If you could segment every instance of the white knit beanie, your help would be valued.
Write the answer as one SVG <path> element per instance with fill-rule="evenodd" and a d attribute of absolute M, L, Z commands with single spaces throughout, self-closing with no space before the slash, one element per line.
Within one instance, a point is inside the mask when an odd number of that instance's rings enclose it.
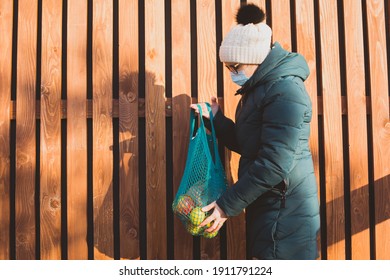
<path fill-rule="evenodd" d="M 226 62 L 248 64 L 261 64 L 269 53 L 271 48 L 271 44 L 272 30 L 268 25 L 262 22 L 256 23 L 256 19 L 253 23 L 246 23 L 251 20 L 250 16 L 246 18 L 244 22 L 240 22 L 239 15 L 241 8 L 238 12 L 237 18 L 238 24 L 232 28 L 222 41 L 219 51 L 219 57 L 222 62 Z"/>

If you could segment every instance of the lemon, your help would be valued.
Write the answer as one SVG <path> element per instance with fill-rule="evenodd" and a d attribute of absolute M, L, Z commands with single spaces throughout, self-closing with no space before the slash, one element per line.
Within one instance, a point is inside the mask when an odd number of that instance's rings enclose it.
<path fill-rule="evenodd" d="M 192 224 L 190 221 L 188 224 L 187 222 L 186 228 L 189 233 L 195 236 L 200 235 L 202 233 L 203 229 L 204 228 L 198 227 L 199 226 Z"/>
<path fill-rule="evenodd" d="M 203 233 L 203 237 L 208 238 L 213 238 L 218 235 L 218 231 L 212 232 L 213 233 L 207 232 L 206 231 Z"/>
<path fill-rule="evenodd" d="M 205 212 L 203 212 L 201 207 L 195 207 L 190 213 L 189 217 L 192 224 L 199 226 L 205 218 L 206 216 Z"/>

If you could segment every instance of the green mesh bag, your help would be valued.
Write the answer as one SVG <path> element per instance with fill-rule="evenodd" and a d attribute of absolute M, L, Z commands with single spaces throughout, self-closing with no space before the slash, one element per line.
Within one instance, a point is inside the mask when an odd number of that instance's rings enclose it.
<path fill-rule="evenodd" d="M 202 117 L 202 108 L 198 104 L 199 112 L 199 124 L 195 131 L 195 115 L 194 110 L 191 110 L 190 119 L 190 138 L 185 168 L 178 190 L 172 205 L 173 212 L 181 221 L 189 233 L 195 236 L 203 236 L 207 238 L 213 238 L 216 234 L 211 235 L 204 231 L 209 225 L 203 228 L 197 226 L 207 217 L 208 213 L 201 212 L 201 208 L 218 199 L 227 187 L 227 182 L 225 172 L 219 156 L 217 143 L 210 104 L 206 103 L 206 106 L 209 112 L 211 127 L 211 133 L 207 133 Z"/>

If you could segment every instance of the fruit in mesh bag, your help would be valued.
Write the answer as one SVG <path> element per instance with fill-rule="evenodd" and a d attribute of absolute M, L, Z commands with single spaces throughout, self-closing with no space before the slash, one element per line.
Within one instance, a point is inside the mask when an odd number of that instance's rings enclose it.
<path fill-rule="evenodd" d="M 202 222 L 206 217 L 206 213 L 202 211 L 202 208 L 200 207 L 195 207 L 190 213 L 189 217 L 192 224 L 197 226 L 201 224 Z"/>
<path fill-rule="evenodd" d="M 219 231 L 211 232 L 213 233 L 205 231 L 204 231 L 202 235 L 202 236 L 206 238 L 210 238 L 210 239 L 215 237 L 216 236 L 217 236 Z M 206 225 L 205 229 L 209 228 L 213 225 L 214 221 L 212 221 L 212 222 Z"/>
<path fill-rule="evenodd" d="M 189 233 L 195 236 L 200 235 L 202 234 L 203 230 L 204 229 L 200 227 L 191 223 L 192 222 L 189 222 L 186 224 L 186 228 Z"/>
<path fill-rule="evenodd" d="M 190 196 L 194 201 L 196 205 L 205 205 L 203 200 L 204 200 L 205 193 L 205 189 L 204 182 L 196 182 L 188 189 L 186 194 Z"/>
<path fill-rule="evenodd" d="M 204 231 L 203 236 L 203 237 L 208 238 L 213 238 L 217 236 L 219 232 L 220 231 L 210 232 Z"/>
<path fill-rule="evenodd" d="M 180 195 L 178 199 L 176 204 L 174 208 L 174 212 L 177 214 L 186 216 L 191 212 L 195 205 L 194 201 L 193 200 L 190 196 L 186 195 Z"/>

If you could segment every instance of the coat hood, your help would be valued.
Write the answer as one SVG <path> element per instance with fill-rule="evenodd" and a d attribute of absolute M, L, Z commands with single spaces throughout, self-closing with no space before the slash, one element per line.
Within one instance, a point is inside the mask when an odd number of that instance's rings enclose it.
<path fill-rule="evenodd" d="M 310 74 L 309 68 L 306 61 L 303 56 L 297 53 L 290 52 L 283 49 L 279 43 L 275 42 L 269 54 L 264 61 L 256 70 L 250 79 L 238 90 L 236 94 L 243 94 L 249 91 L 254 87 L 260 84 L 263 84 L 287 76 L 295 76 L 300 77 L 304 82 Z"/>

